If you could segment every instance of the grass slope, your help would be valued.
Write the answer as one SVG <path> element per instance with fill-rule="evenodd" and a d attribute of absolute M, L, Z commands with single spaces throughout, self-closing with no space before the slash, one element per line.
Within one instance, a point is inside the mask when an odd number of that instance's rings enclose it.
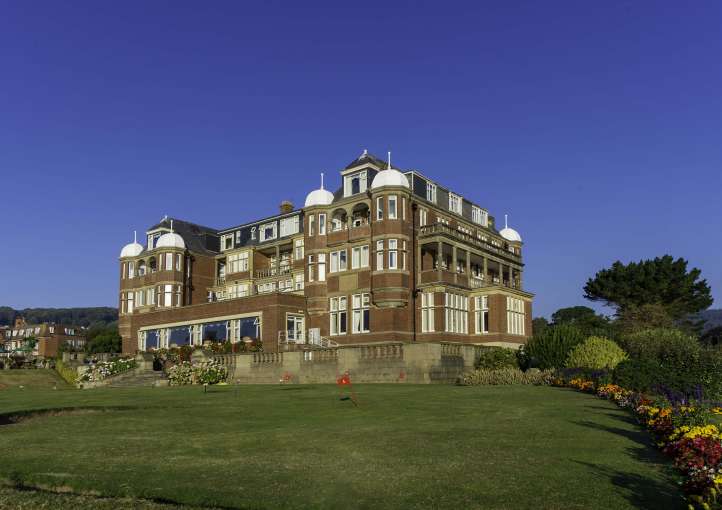
<path fill-rule="evenodd" d="M 70 389 L 70 387 L 54 370 L 38 369 L 29 369 L 25 370 L 0 370 L 0 389 L 5 388 L 12 388 L 19 389 L 20 385 L 25 388 L 38 389 L 52 389 L 56 387 L 59 389 Z"/>
<path fill-rule="evenodd" d="M 213 387 L 206 395 L 200 387 L 52 391 L 8 389 L 0 392 L 0 434 L 5 445 L 0 477 L 29 484 L 99 493 L 108 496 L 231 508 L 401 508 L 568 509 L 683 508 L 665 459 L 649 445 L 647 437 L 624 411 L 588 395 L 551 387 L 482 387 L 370 385 L 356 388 L 362 406 L 340 401 L 335 386 L 269 386 Z M 31 411 L 15 423 L 8 416 Z"/>

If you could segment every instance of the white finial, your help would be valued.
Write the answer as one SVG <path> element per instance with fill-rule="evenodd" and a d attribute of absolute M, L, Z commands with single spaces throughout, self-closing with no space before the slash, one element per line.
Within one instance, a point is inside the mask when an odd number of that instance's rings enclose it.
<path fill-rule="evenodd" d="M 173 233 L 173 219 L 171 219 L 170 222 L 170 232 Z"/>
<path fill-rule="evenodd" d="M 368 150 L 366 149 L 365 149 L 363 151 L 362 157 L 365 156 L 369 155 L 368 154 Z"/>
<path fill-rule="evenodd" d="M 321 172 L 321 184 L 320 189 L 323 190 L 324 188 L 324 174 L 325 173 Z"/>
<path fill-rule="evenodd" d="M 134 230 L 134 243 L 137 243 L 137 231 Z"/>
<path fill-rule="evenodd" d="M 392 169 L 391 168 L 391 151 L 388 151 L 388 170 Z"/>
<path fill-rule="evenodd" d="M 505 228 L 508 228 L 508 216 L 509 215 L 505 214 Z"/>

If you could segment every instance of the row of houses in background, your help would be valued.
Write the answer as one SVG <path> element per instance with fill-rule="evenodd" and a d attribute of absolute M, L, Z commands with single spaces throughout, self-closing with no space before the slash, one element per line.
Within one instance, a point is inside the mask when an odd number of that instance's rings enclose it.
<path fill-rule="evenodd" d="M 17 317 L 13 326 L 0 326 L 0 357 L 7 357 L 15 355 L 33 356 L 47 358 L 52 358 L 57 356 L 62 345 L 66 345 L 70 350 L 81 350 L 85 345 L 85 330 L 79 327 L 52 323 L 32 324 L 27 324 L 22 317 Z"/>
<path fill-rule="evenodd" d="M 524 289 L 521 235 L 506 225 L 500 230 L 488 210 L 415 170 L 401 171 L 365 151 L 340 172 L 341 183 L 334 193 L 325 189 L 322 176 L 321 187 L 309 193 L 301 210 L 284 201 L 277 215 L 219 230 L 168 217 L 147 229 L 143 245 L 136 240 L 121 249 L 119 268 L 119 328 L 125 354 L 183 345 L 200 345 L 209 341 L 262 342 L 265 351 L 286 350 L 300 346 L 324 346 L 393 342 L 452 342 L 516 346 L 525 342 L 531 331 L 532 294 Z"/>

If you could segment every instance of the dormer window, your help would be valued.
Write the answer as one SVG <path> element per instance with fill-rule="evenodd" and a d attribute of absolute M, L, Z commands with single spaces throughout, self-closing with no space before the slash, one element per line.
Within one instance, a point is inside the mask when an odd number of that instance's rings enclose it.
<path fill-rule="evenodd" d="M 221 247 L 222 251 L 229 250 L 233 248 L 234 246 L 234 237 L 235 237 L 233 233 L 229 234 L 226 234 L 221 236 Z"/>
<path fill-rule="evenodd" d="M 472 206 L 472 221 L 478 224 L 483 226 L 487 226 L 488 220 L 488 213 L 480 208 L 476 206 Z"/>
<path fill-rule="evenodd" d="M 277 237 L 276 228 L 276 222 L 273 222 L 261 225 L 260 230 L 260 241 L 263 242 L 269 240 L 275 239 Z"/>
<path fill-rule="evenodd" d="M 462 214 L 462 197 L 452 193 L 449 193 L 449 202 L 448 206 L 450 211 L 460 215 Z"/>
<path fill-rule="evenodd" d="M 367 172 L 365 171 L 358 172 L 344 176 L 344 197 L 346 197 L 365 192 L 367 189 Z"/>
<path fill-rule="evenodd" d="M 435 184 L 428 182 L 427 181 L 426 190 L 426 199 L 432 203 L 436 203 L 436 193 L 437 189 Z"/>

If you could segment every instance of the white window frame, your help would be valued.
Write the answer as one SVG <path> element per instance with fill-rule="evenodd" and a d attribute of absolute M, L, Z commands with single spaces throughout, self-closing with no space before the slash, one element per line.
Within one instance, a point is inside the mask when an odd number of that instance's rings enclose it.
<path fill-rule="evenodd" d="M 294 260 L 302 261 L 304 258 L 304 240 L 303 238 L 299 238 L 294 241 Z"/>
<path fill-rule="evenodd" d="M 376 206 L 376 210 L 377 214 L 376 215 L 377 221 L 379 221 L 383 220 L 384 214 L 384 198 L 382 195 L 381 197 L 377 197 Z"/>
<path fill-rule="evenodd" d="M 310 216 L 309 214 L 308 227 L 308 233 L 309 237 L 314 236 L 315 234 L 315 215 L 311 214 Z"/>
<path fill-rule="evenodd" d="M 378 271 L 384 269 L 384 240 L 379 240 L 376 244 L 376 270 Z"/>
<path fill-rule="evenodd" d="M 370 332 L 370 297 L 368 293 L 352 294 L 352 333 L 354 334 Z"/>
<path fill-rule="evenodd" d="M 461 216 L 463 207 L 462 204 L 462 196 L 449 192 L 449 196 L 448 207 L 449 211 L 453 212 Z"/>
<path fill-rule="evenodd" d="M 434 323 L 435 319 L 434 292 L 424 292 L 421 294 L 421 298 L 422 332 L 424 333 L 435 332 L 435 325 Z"/>
<path fill-rule="evenodd" d="M 468 296 L 446 292 L 444 305 L 445 309 L 445 331 L 451 333 L 468 334 Z"/>
<path fill-rule="evenodd" d="M 300 217 L 297 215 L 289 217 L 280 219 L 279 221 L 280 233 L 280 237 L 284 237 L 289 235 L 293 235 L 298 233 L 300 229 Z"/>
<path fill-rule="evenodd" d="M 259 242 L 263 242 L 275 239 L 278 237 L 277 223 L 274 221 L 263 224 L 259 226 Z M 271 231 L 270 235 L 266 234 L 268 229 L 272 230 Z"/>
<path fill-rule="evenodd" d="M 234 248 L 234 243 L 235 237 L 236 237 L 234 233 L 229 233 L 231 234 L 225 234 L 221 236 L 221 252 L 229 250 Z M 229 240 L 230 242 L 230 246 L 227 246 L 228 242 Z"/>
<path fill-rule="evenodd" d="M 165 270 L 168 271 L 172 271 L 173 269 L 173 254 L 171 253 L 166 253 L 164 257 L 165 259 Z"/>
<path fill-rule="evenodd" d="M 525 335 L 525 302 L 521 299 L 508 296 L 506 297 L 507 304 L 507 333 L 517 335 Z"/>
<path fill-rule="evenodd" d="M 327 231 L 327 221 L 326 223 L 327 215 L 324 213 L 319 213 L 318 216 L 319 221 L 318 224 L 318 235 L 326 235 Z"/>
<path fill-rule="evenodd" d="M 399 268 L 398 259 L 398 239 L 388 239 L 388 270 L 394 270 Z"/>
<path fill-rule="evenodd" d="M 227 255 L 226 272 L 228 274 L 238 273 L 241 272 L 245 272 L 249 270 L 249 251 L 244 251 L 231 254 Z"/>
<path fill-rule="evenodd" d="M 488 295 L 474 296 L 475 334 L 489 334 L 489 318 Z"/>
<path fill-rule="evenodd" d="M 329 311 L 330 322 L 329 335 L 334 336 L 343 335 L 348 333 L 347 322 L 347 296 L 330 297 L 330 306 Z"/>
<path fill-rule="evenodd" d="M 333 273 L 345 271 L 348 269 L 347 251 L 345 249 L 336 251 L 330 253 L 330 262 L 329 273 Z"/>
<path fill-rule="evenodd" d="M 352 248 L 351 267 L 353 269 L 357 269 L 367 267 L 369 266 L 369 245 L 364 245 L 362 246 L 357 246 Z"/>
<path fill-rule="evenodd" d="M 436 203 L 437 199 L 437 188 L 436 184 L 427 181 L 426 186 L 426 197 L 427 201 L 429 201 L 433 203 Z"/>
<path fill-rule="evenodd" d="M 398 197 L 395 195 L 388 195 L 388 214 L 387 216 L 389 220 L 393 220 L 398 219 Z"/>
<path fill-rule="evenodd" d="M 317 279 L 319 282 L 326 281 L 326 253 L 319 253 L 317 256 Z"/>
<path fill-rule="evenodd" d="M 428 212 L 425 208 L 420 208 L 419 211 L 419 226 L 423 226 L 427 225 L 428 217 Z"/>

